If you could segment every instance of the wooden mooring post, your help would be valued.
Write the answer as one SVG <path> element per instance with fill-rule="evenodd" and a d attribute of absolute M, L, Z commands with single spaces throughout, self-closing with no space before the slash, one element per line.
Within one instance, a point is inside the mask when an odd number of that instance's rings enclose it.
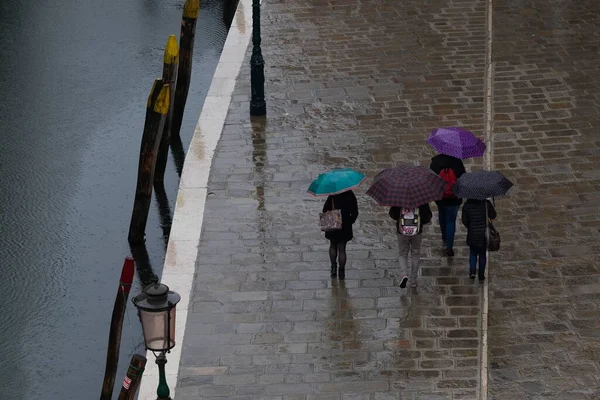
<path fill-rule="evenodd" d="M 146 357 L 138 354 L 134 354 L 131 359 L 131 361 L 127 371 L 119 394 L 118 400 L 134 400 L 136 392 L 139 386 L 147 361 Z"/>
<path fill-rule="evenodd" d="M 111 400 L 113 391 L 116 374 L 118 367 L 122 328 L 123 324 L 127 301 L 132 283 L 134 274 L 134 258 L 127 256 L 123 266 L 118 290 L 115 299 L 110 328 L 104 380 L 101 393 L 100 400 Z"/>
<path fill-rule="evenodd" d="M 172 95 L 164 126 L 162 133 L 160 144 L 157 156 L 154 178 L 155 183 L 164 182 L 164 178 L 168 157 L 172 120 L 174 102 L 175 96 Z M 164 83 L 169 85 L 171 94 L 175 93 L 177 73 L 179 49 L 175 35 L 170 35 L 166 44 L 164 54 L 163 71 L 162 78 Z"/>
<path fill-rule="evenodd" d="M 168 84 L 164 84 L 163 79 L 156 79 L 148 99 L 146 115 L 140 150 L 137 183 L 134 204 L 128 237 L 129 243 L 134 244 L 143 243 L 148 214 L 151 202 L 152 187 L 158 149 L 166 117 L 170 103 L 170 89 Z"/>
<path fill-rule="evenodd" d="M 179 62 L 173 112 L 173 119 L 171 131 L 171 137 L 179 137 L 182 123 L 185 106 L 189 90 L 191 75 L 194 43 L 196 24 L 200 6 L 199 0 L 186 0 L 183 9 L 181 27 L 179 49 Z"/>

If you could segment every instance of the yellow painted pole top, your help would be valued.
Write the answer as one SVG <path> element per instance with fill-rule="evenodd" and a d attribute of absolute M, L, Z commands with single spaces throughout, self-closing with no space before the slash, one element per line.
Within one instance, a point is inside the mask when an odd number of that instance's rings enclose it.
<path fill-rule="evenodd" d="M 156 102 L 154 106 L 154 111 L 163 115 L 167 113 L 169 109 L 170 99 L 170 87 L 168 84 L 163 86 L 157 98 Z"/>
<path fill-rule="evenodd" d="M 186 18 L 196 19 L 198 17 L 200 5 L 200 1 L 198 0 L 186 0 L 183 10 L 183 17 Z"/>
<path fill-rule="evenodd" d="M 177 63 L 178 56 L 179 50 L 177 39 L 175 35 L 170 35 L 166 44 L 164 55 L 164 64 L 173 64 Z"/>
<path fill-rule="evenodd" d="M 149 109 L 152 108 L 152 101 L 153 93 L 155 92 L 157 84 L 162 84 L 162 79 L 155 79 L 153 83 L 153 85 L 148 97 L 147 102 L 147 107 L 145 107 Z"/>

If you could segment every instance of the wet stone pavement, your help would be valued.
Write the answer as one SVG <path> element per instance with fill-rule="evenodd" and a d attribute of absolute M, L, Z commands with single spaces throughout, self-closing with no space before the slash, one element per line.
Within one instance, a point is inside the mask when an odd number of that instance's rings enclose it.
<path fill-rule="evenodd" d="M 366 185 L 358 191 L 360 212 L 353 241 L 348 245 L 347 277 L 343 283 L 329 278 L 328 244 L 318 227 L 318 218 L 324 199 L 313 199 L 305 191 L 317 174 L 335 167 L 352 167 L 371 175 L 398 162 L 420 162 L 427 166 L 433 153 L 425 141 L 433 127 L 463 125 L 481 134 L 483 110 L 485 3 L 479 0 L 386 2 L 373 0 L 314 1 L 264 0 L 263 5 L 263 50 L 266 62 L 268 119 L 249 120 L 249 54 L 240 75 L 211 171 L 199 259 L 184 342 L 177 399 L 354 400 L 424 400 L 477 399 L 479 394 L 479 366 L 481 285 L 468 281 L 464 231 L 459 230 L 453 263 L 442 256 L 438 224 L 426 227 L 418 289 L 399 289 L 397 242 L 393 222 L 382 209 L 365 196 Z"/>
<path fill-rule="evenodd" d="M 490 285 L 490 399 L 600 399 L 600 279 L 599 246 L 600 210 L 600 154 L 598 134 L 600 127 L 600 52 L 600 3 L 596 1 L 524 1 L 494 0 L 494 54 L 495 168 L 502 170 L 515 181 L 517 188 L 509 198 L 498 201 L 499 223 L 504 242 L 502 251 L 493 255 Z"/>

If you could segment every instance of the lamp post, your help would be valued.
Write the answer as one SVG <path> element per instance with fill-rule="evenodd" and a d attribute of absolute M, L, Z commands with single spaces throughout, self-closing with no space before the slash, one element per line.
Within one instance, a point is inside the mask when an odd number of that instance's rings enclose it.
<path fill-rule="evenodd" d="M 262 55 L 261 46 L 260 17 L 260 0 L 253 0 L 252 7 L 253 34 L 252 37 L 253 48 L 250 62 L 251 68 L 251 92 L 250 115 L 255 116 L 262 116 L 266 115 L 266 106 L 264 90 L 265 81 L 264 72 L 264 60 Z"/>
<path fill-rule="evenodd" d="M 176 306 L 181 298 L 179 294 L 169 290 L 168 286 L 160 283 L 154 283 L 144 288 L 142 293 L 131 300 L 138 310 L 138 314 L 142 327 L 145 347 L 154 353 L 159 370 L 159 382 L 157 390 L 157 400 L 171 400 L 170 395 L 170 390 L 167 384 L 165 375 L 166 355 L 175 345 L 175 334 Z"/>

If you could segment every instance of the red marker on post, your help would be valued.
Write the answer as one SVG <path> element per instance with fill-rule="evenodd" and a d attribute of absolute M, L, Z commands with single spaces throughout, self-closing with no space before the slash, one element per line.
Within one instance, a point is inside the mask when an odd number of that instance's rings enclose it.
<path fill-rule="evenodd" d="M 134 259 L 130 256 L 126 256 L 121 275 L 120 282 L 120 288 L 124 294 L 129 294 L 132 285 L 134 274 Z"/>
<path fill-rule="evenodd" d="M 117 371 L 122 329 L 125 313 L 128 296 L 132 285 L 134 273 L 134 259 L 129 255 L 124 262 L 118 289 L 115 300 L 111 321 L 107 354 L 105 373 L 100 400 L 111 400 Z"/>

